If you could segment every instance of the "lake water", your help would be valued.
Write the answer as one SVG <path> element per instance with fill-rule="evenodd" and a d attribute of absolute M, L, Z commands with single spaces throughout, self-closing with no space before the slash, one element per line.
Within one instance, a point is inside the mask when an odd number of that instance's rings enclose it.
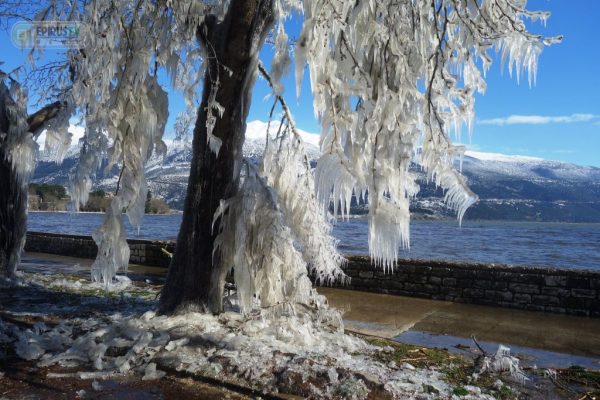
<path fill-rule="evenodd" d="M 600 224 L 582 224 L 492 221 L 465 221 L 460 228 L 456 221 L 412 221 L 411 226 L 411 248 L 400 252 L 400 257 L 417 259 L 438 260 L 471 261 L 488 263 L 600 270 Z M 28 226 L 31 231 L 89 235 L 98 227 L 102 220 L 104 214 L 88 213 L 71 213 L 30 212 Z M 172 215 L 147 215 L 139 232 L 126 222 L 129 238 L 171 240 L 176 238 L 181 221 L 181 213 Z M 343 254 L 368 254 L 367 230 L 368 222 L 364 219 L 353 219 L 349 221 L 339 221 L 334 228 L 334 236 L 340 241 L 339 248 Z"/>

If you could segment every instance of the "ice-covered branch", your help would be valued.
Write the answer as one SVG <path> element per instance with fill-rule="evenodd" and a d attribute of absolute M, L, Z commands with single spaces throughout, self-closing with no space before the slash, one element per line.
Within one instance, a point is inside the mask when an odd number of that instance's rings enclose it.
<path fill-rule="evenodd" d="M 485 91 L 484 73 L 492 62 L 491 52 L 495 49 L 503 63 L 508 62 L 509 72 L 516 71 L 517 79 L 526 72 L 533 84 L 539 55 L 543 47 L 557 42 L 561 38 L 547 38 L 527 32 L 524 19 L 546 21 L 548 13 L 526 11 L 524 1 L 494 0 L 475 1 L 437 0 L 428 2 L 375 0 L 371 2 L 338 0 L 304 0 L 302 4 L 305 19 L 295 51 L 297 88 L 299 92 L 304 66 L 308 64 L 315 111 L 322 124 L 322 156 L 318 163 L 317 178 L 319 198 L 326 207 L 333 200 L 335 213 L 345 212 L 353 195 L 369 194 L 369 240 L 371 256 L 386 268 L 393 265 L 399 245 L 408 246 L 409 201 L 418 191 L 416 176 L 410 169 L 415 164 L 422 165 L 430 179 L 446 191 L 445 200 L 461 220 L 467 208 L 478 199 L 469 189 L 466 181 L 454 167 L 454 157 L 461 152 L 449 139 L 451 133 L 459 134 L 464 125 L 470 133 L 474 116 L 474 95 Z"/>

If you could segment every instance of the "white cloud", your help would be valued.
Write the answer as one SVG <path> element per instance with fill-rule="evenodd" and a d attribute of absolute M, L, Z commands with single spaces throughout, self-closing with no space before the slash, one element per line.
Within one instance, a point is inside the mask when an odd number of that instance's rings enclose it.
<path fill-rule="evenodd" d="M 529 124 L 534 125 L 556 123 L 589 122 L 600 118 L 600 115 L 581 113 L 575 113 L 570 115 L 554 116 L 528 115 L 511 115 L 507 117 L 488 119 L 478 121 L 478 124 L 485 125 L 495 125 L 499 126 L 519 124 Z"/>

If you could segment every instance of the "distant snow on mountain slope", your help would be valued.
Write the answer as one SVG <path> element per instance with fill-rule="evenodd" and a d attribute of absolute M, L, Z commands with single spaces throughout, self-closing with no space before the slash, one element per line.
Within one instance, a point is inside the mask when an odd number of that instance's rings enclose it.
<path fill-rule="evenodd" d="M 494 161 L 514 163 L 535 162 L 539 162 L 544 160 L 541 158 L 527 156 L 513 155 L 508 155 L 497 153 L 480 152 L 476 151 L 468 150 L 465 153 L 466 156 L 483 161 Z"/>
<path fill-rule="evenodd" d="M 268 124 L 262 121 L 256 120 L 247 123 L 246 134 L 246 138 L 252 140 L 265 140 Z M 300 129 L 297 129 L 305 144 L 313 146 L 318 148 L 319 146 L 320 134 L 311 133 L 304 131 Z M 269 134 L 272 138 L 277 134 L 279 127 L 279 121 L 273 121 L 270 126 L 269 130 Z"/>
<path fill-rule="evenodd" d="M 467 151 L 463 160 L 463 169 L 472 175 L 477 174 L 491 178 L 497 178 L 497 174 L 504 175 L 509 175 L 514 178 L 522 178 L 534 180 L 572 180 L 576 181 L 594 179 L 600 180 L 600 168 L 581 166 L 564 162 L 548 160 L 534 157 L 522 156 L 513 156 L 494 153 L 485 153 L 481 152 Z"/>
<path fill-rule="evenodd" d="M 600 168 L 580 166 L 563 162 L 545 160 L 540 158 L 471 151 L 467 151 L 463 159 L 463 173 L 473 191 L 479 195 L 480 201 L 467 212 L 466 218 L 489 219 L 565 220 L 573 222 L 594 221 L 600 222 Z M 164 198 L 173 208 L 182 209 L 192 155 L 191 142 L 166 140 L 168 150 L 164 157 L 154 156 L 148 161 L 146 169 L 149 188 L 153 196 Z M 432 184 L 428 184 L 424 172 L 417 170 L 421 178 L 421 190 L 411 206 L 417 217 L 429 218 L 452 217 L 443 203 L 443 192 Z M 62 165 L 57 165 L 42 154 L 34 177 L 35 181 L 61 184 L 68 186 L 69 176 L 74 170 L 79 152 L 78 145 L 71 147 Z M 247 124 L 246 140 L 243 150 L 245 156 L 258 161 L 264 151 L 268 123 L 253 120 Z M 314 167 L 319 155 L 319 135 L 299 130 L 309 159 Z M 118 171 L 115 167 L 108 176 L 102 176 L 102 171 L 98 172 L 96 187 L 113 192 L 117 181 Z M 273 121 L 268 133 L 273 138 L 279 128 L 279 121 Z M 356 206 L 354 212 L 366 212 L 366 207 Z"/>

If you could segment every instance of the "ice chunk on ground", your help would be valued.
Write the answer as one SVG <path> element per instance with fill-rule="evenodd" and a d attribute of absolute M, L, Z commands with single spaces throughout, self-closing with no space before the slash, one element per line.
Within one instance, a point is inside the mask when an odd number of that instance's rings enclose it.
<path fill-rule="evenodd" d="M 157 370 L 156 367 L 156 363 L 149 363 L 146 367 L 144 371 L 144 375 L 142 379 L 143 380 L 151 380 L 160 379 L 166 375 L 167 374 L 163 371 Z"/>

